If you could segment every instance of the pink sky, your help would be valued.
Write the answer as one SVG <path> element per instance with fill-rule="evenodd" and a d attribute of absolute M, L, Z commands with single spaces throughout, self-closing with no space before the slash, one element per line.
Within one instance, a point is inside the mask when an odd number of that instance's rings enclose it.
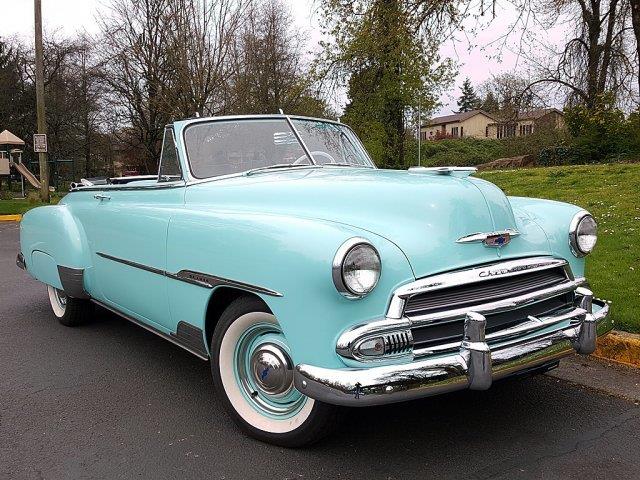
<path fill-rule="evenodd" d="M 493 46 L 482 48 L 506 31 L 509 22 L 516 18 L 516 10 L 508 3 L 500 5 L 501 19 L 482 31 L 469 42 L 463 35 L 459 34 L 456 42 L 447 42 L 441 49 L 441 56 L 453 58 L 459 65 L 459 74 L 454 83 L 441 98 L 443 106 L 436 114 L 447 114 L 456 108 L 456 100 L 460 93 L 459 88 L 465 77 L 469 77 L 475 86 L 497 73 L 513 71 L 519 64 L 516 54 L 506 51 L 500 61 L 490 58 L 497 54 L 497 48 Z M 100 4 L 100 0 L 43 0 L 43 17 L 45 21 L 45 29 L 50 31 L 60 29 L 65 33 L 72 33 L 78 29 L 85 29 L 92 33 L 96 31 L 95 14 Z M 0 35 L 4 36 L 16 34 L 29 38 L 33 35 L 33 2 L 29 0 L 0 0 L 0 9 L 3 13 L 3 20 L 0 26 Z M 318 15 L 313 12 L 312 6 L 313 0 L 288 0 L 298 27 L 308 32 L 310 50 L 316 49 L 321 36 L 318 25 Z M 562 35 L 558 33 L 543 32 L 547 37 L 551 36 L 560 39 Z"/>

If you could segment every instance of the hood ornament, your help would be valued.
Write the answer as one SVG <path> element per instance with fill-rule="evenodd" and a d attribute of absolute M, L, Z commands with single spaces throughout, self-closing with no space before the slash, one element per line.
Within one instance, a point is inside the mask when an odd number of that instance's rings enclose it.
<path fill-rule="evenodd" d="M 513 229 L 505 229 L 505 230 L 483 233 L 476 233 L 464 236 L 458 239 L 455 243 L 478 243 L 482 242 L 485 246 L 489 247 L 500 248 L 510 243 L 512 237 L 518 236 L 519 232 Z"/>

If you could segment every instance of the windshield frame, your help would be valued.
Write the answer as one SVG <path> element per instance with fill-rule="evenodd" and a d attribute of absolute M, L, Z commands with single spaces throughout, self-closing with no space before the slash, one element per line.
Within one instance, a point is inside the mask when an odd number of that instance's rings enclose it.
<path fill-rule="evenodd" d="M 307 157 L 309 151 L 302 137 L 298 134 L 297 130 L 293 124 L 293 120 L 317 121 L 331 124 L 348 129 L 357 141 L 369 165 L 352 165 L 348 166 L 340 165 L 335 165 L 335 167 L 364 169 L 376 169 L 375 164 L 369 155 L 361 141 L 351 127 L 338 121 L 327 119 L 294 115 L 292 116 L 284 114 L 265 114 L 257 115 L 244 115 L 213 117 L 201 118 L 191 121 L 182 128 L 181 136 L 186 163 L 190 177 L 193 179 L 191 183 L 197 182 L 199 183 L 213 180 L 236 177 L 245 175 L 250 169 L 245 170 L 238 172 L 208 177 L 197 177 L 193 171 L 188 149 L 186 138 L 186 133 L 190 127 L 206 123 L 227 122 L 250 120 L 284 120 L 292 131 L 297 141 Z M 312 163 L 308 164 L 298 165 L 291 164 L 291 169 L 302 169 L 332 167 L 332 164 L 316 164 L 314 158 L 308 158 Z"/>

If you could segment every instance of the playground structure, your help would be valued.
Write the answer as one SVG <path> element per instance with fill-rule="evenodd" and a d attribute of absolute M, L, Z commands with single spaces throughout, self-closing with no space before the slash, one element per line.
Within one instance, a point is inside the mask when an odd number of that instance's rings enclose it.
<path fill-rule="evenodd" d="M 2 187 L 2 179 L 6 178 L 8 186 L 8 190 L 11 191 L 12 169 L 20 175 L 22 197 L 25 197 L 25 180 L 34 188 L 38 190 L 42 187 L 39 180 L 23 161 L 22 154 L 24 150 L 25 142 L 21 139 L 7 130 L 0 132 L 0 191 Z M 58 168 L 59 164 L 70 164 L 73 170 L 74 164 L 73 160 L 49 160 L 50 177 L 54 186 L 49 187 L 50 191 L 55 191 L 59 181 Z M 34 161 L 29 163 L 37 168 L 38 161 Z M 72 172 L 72 178 L 75 173 L 76 172 Z"/>

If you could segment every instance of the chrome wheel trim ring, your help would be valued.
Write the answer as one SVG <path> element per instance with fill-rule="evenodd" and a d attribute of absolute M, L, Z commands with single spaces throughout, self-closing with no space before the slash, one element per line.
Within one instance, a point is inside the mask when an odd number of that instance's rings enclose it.
<path fill-rule="evenodd" d="M 310 416 L 314 405 L 314 400 L 301 394 L 293 386 L 278 394 L 269 394 L 254 381 L 250 360 L 255 352 L 267 344 L 274 344 L 284 352 L 287 346 L 280 343 L 276 333 L 282 331 L 273 315 L 261 312 L 253 312 L 241 316 L 230 325 L 223 337 L 218 358 L 221 381 L 226 394 L 235 411 L 248 423 L 254 427 L 263 431 L 273 433 L 285 433 L 295 430 Z M 255 343 L 250 342 L 260 336 L 264 336 L 264 341 Z M 238 372 L 248 372 L 245 374 L 238 374 Z M 240 358 L 246 359 L 243 363 Z M 270 335 L 275 332 L 276 336 Z M 267 335 L 265 328 L 269 331 Z"/>
<path fill-rule="evenodd" d="M 47 286 L 50 303 L 53 311 L 55 315 L 59 318 L 63 317 L 66 311 L 67 301 L 67 297 L 64 292 L 56 288 L 51 286 Z"/>

